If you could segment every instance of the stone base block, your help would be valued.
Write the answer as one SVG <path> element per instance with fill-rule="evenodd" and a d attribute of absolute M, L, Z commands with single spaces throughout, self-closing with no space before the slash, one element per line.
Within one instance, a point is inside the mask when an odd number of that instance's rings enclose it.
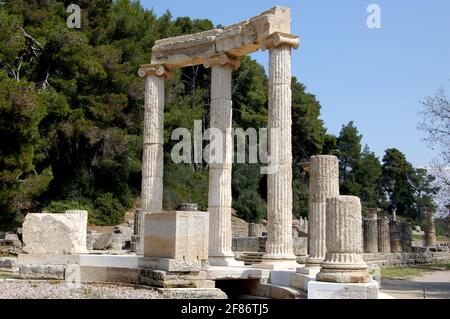
<path fill-rule="evenodd" d="M 272 270 L 270 273 L 270 284 L 278 285 L 279 286 L 290 287 L 291 285 L 291 277 L 295 272 L 295 270 Z"/>
<path fill-rule="evenodd" d="M 18 272 L 19 270 L 17 258 L 11 257 L 0 257 L 0 271 L 5 272 Z"/>
<path fill-rule="evenodd" d="M 18 264 L 21 265 L 31 264 L 34 265 L 58 265 L 79 264 L 80 262 L 80 256 L 78 255 L 51 254 L 20 254 L 18 257 Z"/>
<path fill-rule="evenodd" d="M 253 266 L 257 268 L 269 269 L 278 270 L 287 270 L 289 269 L 294 270 L 300 265 L 296 262 L 296 258 L 292 259 L 274 259 L 264 258 L 263 256 L 262 262 L 258 264 L 252 265 Z"/>
<path fill-rule="evenodd" d="M 320 271 L 320 268 L 314 267 L 301 267 L 297 268 L 296 273 L 292 274 L 291 279 L 291 285 L 292 287 L 300 289 L 304 291 L 308 291 L 308 283 L 315 280 L 317 275 Z"/>
<path fill-rule="evenodd" d="M 310 281 L 308 284 L 308 299 L 378 299 L 378 283 L 374 281 L 367 283 L 348 284 L 344 283 L 332 283 L 326 282 Z"/>
<path fill-rule="evenodd" d="M 228 299 L 227 295 L 221 290 L 217 288 L 159 288 L 158 290 L 165 298 L 172 299 Z"/>
<path fill-rule="evenodd" d="M 154 287 L 167 288 L 201 288 L 208 287 L 212 285 L 211 280 L 207 280 L 206 276 L 206 272 L 186 273 L 179 273 L 173 272 L 173 273 L 160 270 L 144 269 L 139 269 L 139 283 L 145 285 Z"/>
<path fill-rule="evenodd" d="M 306 294 L 303 292 L 293 288 L 287 287 L 271 284 L 265 284 L 261 283 L 256 285 L 250 289 L 250 294 L 257 296 L 270 299 L 306 299 Z"/>
<path fill-rule="evenodd" d="M 32 279 L 51 279 L 64 280 L 65 276 L 65 265 L 19 265 L 19 274 L 21 278 Z"/>
<path fill-rule="evenodd" d="M 179 260 L 167 258 L 147 257 L 143 257 L 139 262 L 139 267 L 142 268 L 156 270 L 162 270 L 172 272 L 198 272 L 202 270 L 202 261 L 193 261 L 195 260 L 187 261 Z"/>
<path fill-rule="evenodd" d="M 244 266 L 244 262 L 236 260 L 234 256 L 208 256 L 208 261 L 211 266 L 225 266 L 234 267 L 232 266 L 240 267 Z"/>

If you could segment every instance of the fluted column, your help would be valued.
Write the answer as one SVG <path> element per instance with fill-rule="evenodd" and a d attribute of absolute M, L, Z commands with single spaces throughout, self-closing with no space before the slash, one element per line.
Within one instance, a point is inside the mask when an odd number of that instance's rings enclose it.
<path fill-rule="evenodd" d="M 146 76 L 145 92 L 144 111 L 143 144 L 142 169 L 141 209 L 140 234 L 140 239 L 137 251 L 138 254 L 143 254 L 144 237 L 145 235 L 144 227 L 145 213 L 158 212 L 162 211 L 163 193 L 163 165 L 164 153 L 163 149 L 164 137 L 164 84 L 165 80 L 169 75 L 168 71 L 161 65 L 143 65 L 139 70 L 139 76 Z"/>
<path fill-rule="evenodd" d="M 269 100 L 268 105 L 269 151 L 269 166 L 267 190 L 267 236 L 266 253 L 263 257 L 263 266 L 271 267 L 281 263 L 288 263 L 294 266 L 296 258 L 293 252 L 292 225 L 292 158 L 291 127 L 292 123 L 291 114 L 291 47 L 298 47 L 298 40 L 295 36 L 275 34 L 268 38 L 265 47 L 269 49 Z"/>
<path fill-rule="evenodd" d="M 371 278 L 368 272 L 368 266 L 364 261 L 362 255 L 363 251 L 362 234 L 362 225 L 361 206 L 359 198 L 354 196 L 335 196 L 327 199 L 326 218 L 326 240 L 327 250 L 325 259 L 321 264 L 321 268 L 316 278 L 317 281 L 333 282 L 340 283 L 363 283 L 370 282 Z"/>
<path fill-rule="evenodd" d="M 222 54 L 205 61 L 205 66 L 211 67 L 211 95 L 210 128 L 220 130 L 222 138 L 222 145 L 217 145 L 220 149 L 215 149 L 216 155 L 221 153 L 221 156 L 212 158 L 210 153 L 209 164 L 209 185 L 208 200 L 209 222 L 209 264 L 219 266 L 226 266 L 242 264 L 234 259 L 234 254 L 231 249 L 232 244 L 231 211 L 232 198 L 231 191 L 232 161 L 232 103 L 231 97 L 232 71 L 239 66 L 239 61 Z"/>
<path fill-rule="evenodd" d="M 339 164 L 337 156 L 327 155 L 318 155 L 310 157 L 310 171 L 309 194 L 309 209 L 308 216 L 309 224 L 308 237 L 309 255 L 306 261 L 306 267 L 318 267 L 325 257 L 326 251 L 326 200 L 330 197 L 339 195 Z"/>
<path fill-rule="evenodd" d="M 389 253 L 391 252 L 390 245 L 390 237 L 389 224 L 389 220 L 387 217 L 383 217 L 378 219 L 378 249 L 379 253 Z"/>
<path fill-rule="evenodd" d="M 364 230 L 363 232 L 364 236 L 364 253 L 378 253 L 378 237 L 377 214 L 377 210 L 371 210 L 368 215 L 366 219 L 363 220 Z"/>
<path fill-rule="evenodd" d="M 410 224 L 405 222 L 402 222 L 401 225 L 401 238 L 402 252 L 411 252 L 412 250 L 412 230 Z"/>
<path fill-rule="evenodd" d="M 426 224 L 425 233 L 425 246 L 436 246 L 436 237 L 435 224 L 434 211 L 431 209 L 427 209 L 424 215 L 425 217 Z"/>

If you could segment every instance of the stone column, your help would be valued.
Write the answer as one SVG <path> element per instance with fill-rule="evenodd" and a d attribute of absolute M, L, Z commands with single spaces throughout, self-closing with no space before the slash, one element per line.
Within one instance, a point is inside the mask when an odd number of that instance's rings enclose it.
<path fill-rule="evenodd" d="M 377 214 L 377 209 L 373 210 L 370 210 L 367 217 L 363 222 L 364 226 L 364 232 L 363 230 L 364 238 L 364 253 L 378 253 L 378 237 Z"/>
<path fill-rule="evenodd" d="M 80 221 L 79 238 L 78 243 L 79 249 L 78 253 L 88 253 L 87 244 L 87 230 L 88 216 L 88 212 L 84 210 L 66 210 L 64 213 L 66 214 L 77 215 L 80 217 Z"/>
<path fill-rule="evenodd" d="M 266 40 L 264 47 L 269 49 L 269 90 L 268 113 L 268 143 L 269 163 L 267 191 L 267 236 L 266 253 L 260 266 L 270 268 L 290 266 L 296 266 L 296 257 L 293 252 L 292 225 L 292 175 L 291 114 L 291 47 L 298 48 L 298 38 L 294 36 L 275 33 Z"/>
<path fill-rule="evenodd" d="M 138 70 L 141 77 L 146 76 L 144 111 L 143 146 L 142 169 L 141 209 L 140 234 L 140 239 L 137 251 L 138 254 L 143 254 L 145 215 L 146 213 L 162 211 L 163 191 L 163 167 L 164 153 L 163 149 L 164 137 L 164 81 L 168 78 L 169 74 L 163 65 L 144 65 Z"/>
<path fill-rule="evenodd" d="M 326 252 L 326 200 L 330 197 L 339 195 L 339 162 L 337 156 L 327 155 L 319 155 L 310 157 L 310 171 L 309 194 L 309 211 L 308 215 L 309 225 L 308 235 L 309 255 L 306 261 L 306 267 L 319 267 L 321 262 L 324 260 Z"/>
<path fill-rule="evenodd" d="M 412 231 L 411 227 L 408 223 L 404 222 L 402 222 L 401 225 L 401 240 L 402 252 L 411 252 L 412 250 Z"/>
<path fill-rule="evenodd" d="M 425 246 L 436 246 L 436 237 L 435 224 L 434 211 L 431 209 L 427 209 L 424 215 L 426 224 L 425 235 Z"/>
<path fill-rule="evenodd" d="M 212 158 L 210 156 L 209 165 L 209 187 L 208 200 L 209 222 L 209 264 L 215 266 L 222 266 L 241 265 L 244 263 L 235 261 L 232 249 L 231 210 L 232 199 L 231 186 L 233 145 L 232 144 L 232 94 L 231 90 L 232 78 L 232 71 L 239 66 L 239 61 L 224 54 L 221 54 L 205 61 L 205 67 L 211 67 L 211 95 L 210 128 L 219 129 L 222 135 L 222 141 L 221 158 L 215 158 L 216 162 L 212 162 Z"/>
<path fill-rule="evenodd" d="M 389 224 L 389 220 L 387 217 L 383 217 L 378 219 L 378 249 L 380 253 L 389 253 L 391 252 L 390 245 L 390 237 Z"/>
<path fill-rule="evenodd" d="M 249 223 L 248 226 L 248 237 L 260 237 L 262 232 L 261 233 L 261 228 L 259 224 L 255 223 Z"/>
<path fill-rule="evenodd" d="M 362 225 L 361 206 L 359 198 L 354 196 L 335 196 L 327 199 L 326 214 L 326 232 L 327 230 L 326 239 L 327 250 L 325 259 L 321 264 L 321 268 L 316 278 L 317 281 L 341 283 L 366 283 L 372 280 L 368 272 L 368 266 L 364 261 L 362 255 L 363 251 L 362 234 Z"/>
<path fill-rule="evenodd" d="M 401 238 L 401 226 L 400 222 L 399 222 L 392 220 L 389 223 L 390 243 L 391 252 L 394 253 L 401 253 L 402 251 Z"/>

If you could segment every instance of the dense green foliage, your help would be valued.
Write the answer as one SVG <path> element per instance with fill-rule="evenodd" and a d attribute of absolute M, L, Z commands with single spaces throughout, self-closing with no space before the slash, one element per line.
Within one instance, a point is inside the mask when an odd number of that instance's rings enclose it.
<path fill-rule="evenodd" d="M 66 8 L 73 1 L 43 0 L 7 0 L 0 3 L 0 227 L 8 227 L 19 221 L 26 213 L 44 210 L 55 213 L 77 208 L 89 210 L 90 223 L 104 225 L 120 223 L 126 210 L 136 205 L 140 194 L 144 84 L 145 80 L 136 76 L 139 66 L 150 61 L 152 47 L 156 39 L 208 30 L 214 27 L 212 21 L 185 17 L 173 19 L 168 12 L 159 17 L 133 0 L 84 0 L 76 2 L 82 7 L 81 29 L 68 29 Z M 366 148 L 361 152 L 361 138 L 352 122 L 345 126 L 338 138 L 327 134 L 320 116 L 320 105 L 314 95 L 307 93 L 305 86 L 292 78 L 292 107 L 294 216 L 307 215 L 308 199 L 308 177 L 302 167 L 311 155 L 335 153 L 341 160 L 342 189 L 347 193 L 360 196 L 366 205 L 376 205 L 386 196 L 398 205 L 402 212 L 428 205 L 429 186 L 426 175 L 418 171 L 412 174 L 408 165 L 406 173 L 395 168 L 395 154 L 386 154 L 382 169 L 378 158 Z M 164 208 L 173 209 L 178 202 L 196 202 L 201 210 L 207 208 L 208 168 L 205 163 L 175 165 L 170 158 L 171 149 L 177 141 L 171 141 L 171 132 L 180 126 L 193 131 L 194 120 L 202 120 L 203 129 L 209 127 L 210 71 L 201 65 L 174 71 L 172 77 L 166 84 L 165 127 Z M 233 73 L 233 127 L 262 129 L 267 126 L 267 77 L 263 67 L 249 57 L 242 57 L 240 68 Z M 252 164 L 234 164 L 233 169 L 233 207 L 245 220 L 257 222 L 266 216 L 266 176 L 260 174 L 260 164 Z M 419 197 L 423 201 L 413 207 L 409 201 Z M 403 183 L 411 183 L 405 194 Z"/>

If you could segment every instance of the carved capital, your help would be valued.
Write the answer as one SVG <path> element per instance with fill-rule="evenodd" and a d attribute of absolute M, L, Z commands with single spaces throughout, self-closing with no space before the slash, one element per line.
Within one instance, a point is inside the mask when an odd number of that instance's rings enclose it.
<path fill-rule="evenodd" d="M 203 63 L 203 65 L 207 68 L 211 67 L 213 65 L 223 65 L 221 66 L 227 65 L 231 67 L 231 68 L 235 70 L 239 68 L 240 64 L 240 63 L 239 59 L 232 57 L 231 57 L 224 53 L 221 53 L 205 59 Z"/>
<path fill-rule="evenodd" d="M 169 79 L 171 74 L 169 70 L 164 67 L 164 65 L 160 64 L 144 64 L 146 65 L 141 65 L 138 71 L 138 74 L 140 77 L 153 76 L 163 77 L 165 79 Z"/>
<path fill-rule="evenodd" d="M 261 48 L 263 51 L 270 48 L 275 47 L 282 45 L 288 45 L 295 49 L 299 48 L 299 37 L 295 35 L 290 34 L 286 33 L 276 32 L 270 35 L 265 39 L 263 40 L 261 44 Z"/>

